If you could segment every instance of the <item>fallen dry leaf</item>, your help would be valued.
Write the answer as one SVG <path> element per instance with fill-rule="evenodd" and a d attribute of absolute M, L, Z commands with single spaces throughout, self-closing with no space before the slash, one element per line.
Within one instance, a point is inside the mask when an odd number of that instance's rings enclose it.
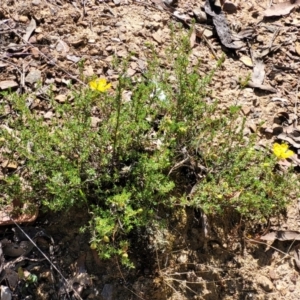
<path fill-rule="evenodd" d="M 4 81 L 0 81 L 0 88 L 1 90 L 5 90 L 11 88 L 17 87 L 18 85 L 18 83 L 12 80 L 6 80 Z"/>
<path fill-rule="evenodd" d="M 64 94 L 59 94 L 61 95 L 57 95 L 55 98 L 55 100 L 59 102 L 59 103 L 63 103 L 66 102 L 66 101 L 68 97 L 68 96 Z"/>
<path fill-rule="evenodd" d="M 268 233 L 267 234 L 260 237 L 261 240 L 272 241 L 277 240 L 281 241 L 292 240 L 300 240 L 300 232 L 296 231 L 276 231 Z"/>
<path fill-rule="evenodd" d="M 29 39 L 33 32 L 36 28 L 36 22 L 34 18 L 32 18 L 29 24 L 26 29 L 26 32 L 23 37 L 24 41 L 28 42 Z"/>
<path fill-rule="evenodd" d="M 174 11 L 173 14 L 173 16 L 179 20 L 184 22 L 185 23 L 190 23 L 191 19 L 188 15 L 183 14 L 177 11 Z"/>
<path fill-rule="evenodd" d="M 239 60 L 247 66 L 249 67 L 253 67 L 253 63 L 250 57 L 246 56 L 241 56 Z"/>
<path fill-rule="evenodd" d="M 204 9 L 207 15 L 211 16 L 217 33 L 219 37 L 221 42 L 225 47 L 233 49 L 239 49 L 243 47 L 244 43 L 240 41 L 239 43 L 235 43 L 233 39 L 232 33 L 225 16 L 217 5 L 212 1 L 206 1 L 204 7 Z"/>
<path fill-rule="evenodd" d="M 6 168 L 15 170 L 16 168 L 17 170 L 18 166 L 17 162 L 8 160 L 4 160 L 1 165 L 2 168 Z"/>
<path fill-rule="evenodd" d="M 296 42 L 295 46 L 295 50 L 298 55 L 300 56 L 300 43 L 298 42 Z"/>
<path fill-rule="evenodd" d="M 49 111 L 44 114 L 44 119 L 51 119 L 53 116 L 53 112 L 51 111 Z"/>
<path fill-rule="evenodd" d="M 56 46 L 56 50 L 59 52 L 66 53 L 69 51 L 69 47 L 66 42 L 62 41 L 64 40 L 59 40 Z"/>
<path fill-rule="evenodd" d="M 288 136 L 286 133 L 282 133 L 278 135 L 277 138 L 284 141 L 288 142 L 290 144 L 295 148 L 299 149 L 300 147 L 300 143 L 297 143 L 297 141 L 295 141 L 293 137 L 291 137 L 290 133 Z"/>
<path fill-rule="evenodd" d="M 297 1 L 288 1 L 276 4 L 265 10 L 264 14 L 266 17 L 270 17 L 286 15 L 290 13 L 294 7 L 300 4 L 300 0 L 295 0 Z"/>
<path fill-rule="evenodd" d="M 258 84 L 254 83 L 251 81 L 249 81 L 247 85 L 248 86 L 254 88 L 256 88 L 266 91 L 273 93 L 276 93 L 277 91 L 276 89 L 268 85 Z"/>
<path fill-rule="evenodd" d="M 66 58 L 71 61 L 75 63 L 79 62 L 81 58 L 77 56 L 73 55 L 67 55 Z"/>

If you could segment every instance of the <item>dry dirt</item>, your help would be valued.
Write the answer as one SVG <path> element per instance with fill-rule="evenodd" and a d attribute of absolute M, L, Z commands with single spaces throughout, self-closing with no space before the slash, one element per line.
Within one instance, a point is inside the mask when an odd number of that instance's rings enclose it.
<path fill-rule="evenodd" d="M 157 230 L 149 241 L 132 237 L 133 244 L 132 257 L 138 268 L 132 271 L 122 268 L 114 261 L 108 263 L 100 261 L 96 254 L 89 248 L 89 236 L 78 232 L 88 219 L 88 215 L 77 211 L 61 214 L 41 214 L 34 226 L 41 226 L 54 240 L 54 248 L 49 253 L 50 239 L 44 236 L 37 238 L 36 242 L 47 255 L 52 255 L 53 263 L 83 299 L 125 300 L 134 299 L 207 299 L 300 299 L 299 274 L 293 257 L 298 241 L 283 241 L 252 243 L 239 239 L 241 229 L 227 225 L 227 231 L 215 231 L 215 237 L 207 241 L 204 236 L 200 212 L 189 211 L 178 211 L 171 223 L 170 232 Z M 131 53 L 128 76 L 139 76 L 146 67 L 146 43 L 152 43 L 162 59 L 166 57 L 165 49 L 170 43 L 170 23 L 179 24 L 180 20 L 159 0 L 134 1 L 130 0 L 73 0 L 0 0 L 0 90 L 11 88 L 20 92 L 34 93 L 40 100 L 39 104 L 46 113 L 49 108 L 44 96 L 51 85 L 58 101 L 63 101 L 68 91 L 67 84 L 84 85 L 81 70 L 85 77 L 94 75 L 106 77 L 114 86 L 118 77 L 111 66 L 114 57 L 125 58 Z M 226 18 L 233 33 L 238 33 L 247 28 L 253 29 L 248 40 L 243 39 L 243 47 L 235 51 L 222 46 L 210 23 L 197 21 L 197 33 L 191 41 L 193 49 L 190 59 L 195 66 L 201 60 L 201 71 L 204 75 L 216 65 L 216 58 L 225 53 L 225 61 L 214 77 L 210 87 L 213 97 L 219 99 L 223 108 L 233 104 L 242 106 L 242 114 L 247 117 L 245 136 L 258 128 L 262 144 L 269 145 L 285 127 L 298 129 L 298 120 L 300 44 L 300 16 L 298 7 L 282 16 L 264 18 L 265 11 L 273 1 L 248 1 L 232 0 L 227 7 Z M 22 268 L 38 275 L 38 282 L 27 287 L 22 282 L 14 288 L 14 299 L 77 299 L 72 290 L 35 248 L 30 255 L 32 261 L 22 260 Z M 271 230 L 298 230 L 300 219 L 296 201 L 289 208 L 285 219 L 272 221 Z M 194 16 L 193 11 L 204 7 L 204 1 L 189 0 L 179 1 L 175 8 L 188 19 Z M 253 71 L 258 78 L 254 86 L 250 84 L 242 89 L 240 85 Z M 273 14 L 279 14 L 293 3 L 288 1 Z M 167 251 L 161 253 L 159 244 L 168 243 Z M 2 228 L 2 234 L 13 236 L 9 228 Z M 9 276 L 1 283 L 12 288 Z M 83 71 L 78 66 L 78 60 L 84 60 Z M 157 245 L 156 250 L 151 252 L 148 248 L 153 244 Z M 296 157 L 293 164 L 299 164 Z"/>

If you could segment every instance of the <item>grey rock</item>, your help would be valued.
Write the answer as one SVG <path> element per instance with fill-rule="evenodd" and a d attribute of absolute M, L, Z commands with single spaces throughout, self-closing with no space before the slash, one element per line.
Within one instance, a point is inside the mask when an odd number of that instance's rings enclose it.
<path fill-rule="evenodd" d="M 25 78 L 25 82 L 32 84 L 37 82 L 41 80 L 41 71 L 37 70 L 38 69 L 34 69 L 30 71 Z"/>
<path fill-rule="evenodd" d="M 3 300 L 11 300 L 12 298 L 11 290 L 6 286 L 1 286 L 1 297 L 0 299 Z"/>

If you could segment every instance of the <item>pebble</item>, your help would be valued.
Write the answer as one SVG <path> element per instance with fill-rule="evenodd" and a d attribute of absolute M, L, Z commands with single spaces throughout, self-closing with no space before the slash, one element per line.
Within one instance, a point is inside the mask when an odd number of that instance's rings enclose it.
<path fill-rule="evenodd" d="M 41 71 L 38 70 L 38 69 L 34 69 L 30 71 L 25 78 L 25 82 L 27 82 L 31 84 L 35 83 L 41 80 Z"/>
<path fill-rule="evenodd" d="M 196 17 L 197 21 L 201 23 L 205 23 L 207 20 L 207 16 L 205 12 L 200 9 L 194 9 L 193 12 L 194 16 Z"/>
<path fill-rule="evenodd" d="M 53 116 L 53 112 L 51 111 L 49 111 L 44 114 L 44 119 L 51 119 Z"/>
<path fill-rule="evenodd" d="M 96 117 L 91 117 L 91 126 L 92 128 L 96 128 L 98 125 L 98 123 L 102 120 L 100 118 Z"/>
<path fill-rule="evenodd" d="M 19 16 L 19 21 L 23 23 L 29 22 L 27 21 L 29 20 L 27 16 Z"/>
<path fill-rule="evenodd" d="M 229 1 L 225 1 L 224 5 L 223 6 L 223 10 L 228 13 L 236 13 L 237 11 L 237 6 L 233 3 Z"/>
<path fill-rule="evenodd" d="M 188 257 L 187 254 L 183 253 L 177 258 L 177 262 L 181 264 L 183 264 L 187 262 L 188 261 Z"/>
<path fill-rule="evenodd" d="M 257 278 L 258 285 L 259 284 L 266 292 L 270 292 L 273 291 L 274 287 L 272 282 L 265 276 L 262 275 Z"/>
<path fill-rule="evenodd" d="M 1 284 L 1 297 L 0 299 L 3 300 L 10 300 L 12 299 L 12 295 L 10 289 L 6 286 L 2 286 Z"/>
<path fill-rule="evenodd" d="M 248 106 L 242 106 L 242 108 L 241 109 L 244 115 L 247 116 L 251 113 L 251 108 Z"/>

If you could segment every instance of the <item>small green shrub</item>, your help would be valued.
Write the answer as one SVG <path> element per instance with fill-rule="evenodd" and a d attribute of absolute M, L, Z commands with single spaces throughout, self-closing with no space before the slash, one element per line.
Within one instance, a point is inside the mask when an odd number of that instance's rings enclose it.
<path fill-rule="evenodd" d="M 214 153 L 207 153 L 205 156 L 206 165 L 210 171 L 201 183 L 197 187 L 192 200 L 192 204 L 202 208 L 205 213 L 217 215 L 220 214 L 230 215 L 233 211 L 237 211 L 244 219 L 253 220 L 264 220 L 272 215 L 280 213 L 287 205 L 290 192 L 288 186 L 294 182 L 290 172 L 283 175 L 278 173 L 276 170 L 277 161 L 276 157 L 265 152 L 254 150 L 254 142 L 245 142 L 242 138 L 239 142 L 230 146 L 225 143 L 224 146 L 219 148 L 222 154 Z"/>
<path fill-rule="evenodd" d="M 192 68 L 189 61 L 190 49 L 189 35 L 174 39 L 168 54 L 174 66 L 169 70 L 162 70 L 157 56 L 150 44 L 148 50 L 148 71 L 140 78 L 126 78 L 126 67 L 116 64 L 120 71 L 119 81 L 114 92 L 98 92 L 88 88 L 72 91 L 72 95 L 64 104 L 54 101 L 51 91 L 47 100 L 42 103 L 35 99 L 37 105 L 30 109 L 26 104 L 27 95 L 12 93 L 2 94 L 2 105 L 10 105 L 14 113 L 5 117 L 5 126 L 1 128 L 2 155 L 8 160 L 18 162 L 18 170 L 7 170 L 1 180 L 0 191 L 3 203 L 9 203 L 17 198 L 21 201 L 39 203 L 44 207 L 56 211 L 80 205 L 91 212 L 91 220 L 85 229 L 89 229 L 91 233 L 91 247 L 96 250 L 103 259 L 117 254 L 125 265 L 132 266 L 128 257 L 129 242 L 128 235 L 134 229 L 161 222 L 156 216 L 160 209 L 188 205 L 201 208 L 208 214 L 224 214 L 231 210 L 236 210 L 245 218 L 262 218 L 278 212 L 286 205 L 288 177 L 282 176 L 275 172 L 276 161 L 268 154 L 252 150 L 253 142 L 243 139 L 244 120 L 239 117 L 239 108 L 234 106 L 224 110 L 219 110 L 217 101 L 207 101 L 210 95 L 208 87 L 215 70 L 203 78 L 199 74 L 197 67 Z M 205 171 L 191 200 L 186 199 L 186 185 L 195 184 L 201 168 Z M 194 177 L 189 179 L 184 175 L 182 161 L 186 162 Z M 51 110 L 55 113 L 50 119 L 43 116 L 44 110 Z M 98 117 L 98 126 L 92 126 L 93 117 Z M 133 93 L 129 99 L 123 97 L 125 91 Z M 216 64 L 216 69 L 221 65 L 221 61 Z"/>

